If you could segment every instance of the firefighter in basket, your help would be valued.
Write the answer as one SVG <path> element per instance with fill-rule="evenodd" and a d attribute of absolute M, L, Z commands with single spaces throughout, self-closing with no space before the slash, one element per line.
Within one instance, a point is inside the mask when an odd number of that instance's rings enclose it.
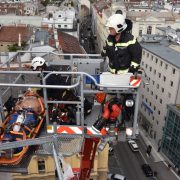
<path fill-rule="evenodd" d="M 75 120 L 76 118 L 76 113 L 77 109 L 76 105 L 72 104 L 49 104 L 49 109 L 50 121 L 54 123 L 61 124 L 66 124 L 73 125 L 77 122 Z M 70 89 L 70 90 L 66 88 L 65 89 L 47 88 L 47 95 L 48 99 L 54 100 L 65 101 L 79 101 L 79 98 L 77 94 L 75 89 Z M 41 57 L 36 57 L 32 60 L 31 69 L 34 71 L 41 71 L 42 73 L 40 82 L 42 85 L 42 78 L 46 76 L 49 73 L 46 71 L 58 71 L 51 66 L 47 66 L 45 59 Z M 46 80 L 46 85 L 61 85 L 65 86 L 66 85 L 70 85 L 70 76 L 63 76 L 59 74 L 51 74 Z M 85 111 L 84 109 L 85 115 L 90 114 L 92 107 L 92 103 L 90 103 L 85 97 L 84 103 Z M 37 93 L 43 96 L 43 94 L 42 89 L 37 89 Z"/>
<path fill-rule="evenodd" d="M 115 134 L 117 130 L 118 118 L 120 116 L 122 109 L 122 103 L 121 99 L 115 97 L 104 103 L 103 104 L 102 113 L 95 123 L 93 124 L 92 128 L 98 132 L 105 133 L 110 133 L 108 134 L 113 135 Z M 109 130 L 106 132 L 105 128 Z M 103 96 L 103 92 L 101 95 Z"/>
<path fill-rule="evenodd" d="M 101 54 L 103 58 L 104 57 L 108 56 L 109 62 L 108 67 L 108 71 L 114 74 L 120 74 L 130 72 L 134 73 L 135 72 L 139 69 L 139 67 L 141 60 L 142 53 L 142 49 L 139 43 L 138 42 L 130 32 L 128 26 L 131 26 L 132 29 L 132 24 L 126 23 L 128 22 L 124 15 L 117 11 L 117 14 L 114 14 L 111 16 L 109 18 L 106 25 L 109 29 L 109 35 L 107 38 L 106 43 Z"/>

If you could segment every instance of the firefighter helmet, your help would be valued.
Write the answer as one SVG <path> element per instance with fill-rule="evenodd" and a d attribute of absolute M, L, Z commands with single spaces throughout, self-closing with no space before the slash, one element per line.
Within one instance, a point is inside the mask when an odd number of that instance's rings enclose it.
<path fill-rule="evenodd" d="M 108 18 L 106 25 L 106 27 L 110 27 L 115 29 L 116 33 L 119 33 L 125 30 L 127 26 L 127 24 L 126 24 L 124 15 L 120 14 L 114 14 Z"/>
<path fill-rule="evenodd" d="M 35 57 L 32 61 L 31 67 L 34 71 L 35 70 L 39 67 L 43 66 L 45 64 L 45 60 L 41 57 Z"/>

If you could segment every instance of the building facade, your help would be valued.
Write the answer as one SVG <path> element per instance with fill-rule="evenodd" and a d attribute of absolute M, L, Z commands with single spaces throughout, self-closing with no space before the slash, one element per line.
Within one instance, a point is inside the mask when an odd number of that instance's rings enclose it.
<path fill-rule="evenodd" d="M 12 179 L 15 180 L 25 180 L 23 179 L 32 180 L 40 180 L 38 179 L 45 180 L 55 180 L 55 170 L 56 168 L 54 160 L 52 156 L 42 155 L 39 156 L 35 155 L 37 156 L 32 156 L 30 163 L 27 170 L 28 172 L 24 174 L 19 173 L 15 173 L 12 175 Z M 102 152 L 97 152 L 94 159 L 94 163 L 93 167 L 91 171 L 90 179 L 93 180 L 103 180 L 107 179 L 108 165 L 108 151 L 109 147 L 108 144 Z M 78 154 L 72 156 L 64 158 L 64 161 L 69 164 L 70 164 L 73 171 L 76 176 L 79 177 L 80 170 L 81 156 Z"/>
<path fill-rule="evenodd" d="M 157 34 L 158 31 L 157 28 L 162 27 L 166 27 L 170 26 L 172 28 L 177 29 L 180 25 L 180 15 L 174 14 L 173 14 L 170 12 L 155 12 L 151 11 L 153 12 L 127 12 L 127 18 L 131 19 L 133 23 L 133 25 L 132 34 L 136 37 L 138 37 L 142 35 L 143 34 Z"/>
<path fill-rule="evenodd" d="M 164 128 L 164 132 L 161 144 L 161 149 L 162 151 L 170 160 L 177 168 L 180 168 L 180 137 L 180 105 L 168 105 L 167 107 L 167 111 L 166 120 Z"/>
<path fill-rule="evenodd" d="M 139 119 L 142 126 L 148 133 L 151 138 L 158 144 L 161 141 L 165 122 L 165 118 L 167 111 L 167 104 L 176 104 L 180 103 L 180 70 L 179 53 L 180 51 L 179 46 L 170 44 L 167 40 L 157 43 L 141 43 L 143 49 L 141 66 L 145 70 L 146 74 L 146 79 L 148 79 L 149 85 L 142 84 L 140 90 L 140 110 L 139 108 L 140 114 Z"/>
<path fill-rule="evenodd" d="M 72 7 L 66 7 L 62 10 L 57 11 L 52 14 L 52 17 L 48 18 L 43 18 L 41 24 L 44 25 L 48 25 L 48 27 L 53 27 L 57 29 L 66 30 L 74 30 L 76 25 L 76 20 L 75 9 Z"/>

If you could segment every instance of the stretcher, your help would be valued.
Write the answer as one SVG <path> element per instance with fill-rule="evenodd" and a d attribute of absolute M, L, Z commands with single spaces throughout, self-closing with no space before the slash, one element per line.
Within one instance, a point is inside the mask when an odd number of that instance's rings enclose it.
<path fill-rule="evenodd" d="M 6 143 L 16 141 L 20 141 L 35 138 L 39 132 L 43 123 L 45 115 L 44 114 L 45 110 L 44 109 L 44 104 L 42 98 L 32 91 L 28 91 L 16 102 L 15 106 L 2 124 L 0 128 L 0 143 Z M 0 165 L 17 165 L 22 159 L 29 148 L 29 146 L 25 146 L 23 147 L 19 147 L 17 148 L 4 150 L 0 152 Z"/>

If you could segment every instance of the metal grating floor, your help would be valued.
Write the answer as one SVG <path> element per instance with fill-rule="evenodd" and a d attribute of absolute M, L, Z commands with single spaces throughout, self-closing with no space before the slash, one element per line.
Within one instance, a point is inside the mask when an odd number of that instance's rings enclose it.
<path fill-rule="evenodd" d="M 4 172 L 19 173 L 26 173 L 28 172 L 27 168 L 31 159 L 32 156 L 34 152 L 34 148 L 32 147 L 30 147 L 28 151 L 25 155 L 25 156 L 19 164 L 15 165 L 0 165 L 0 172 Z"/>

